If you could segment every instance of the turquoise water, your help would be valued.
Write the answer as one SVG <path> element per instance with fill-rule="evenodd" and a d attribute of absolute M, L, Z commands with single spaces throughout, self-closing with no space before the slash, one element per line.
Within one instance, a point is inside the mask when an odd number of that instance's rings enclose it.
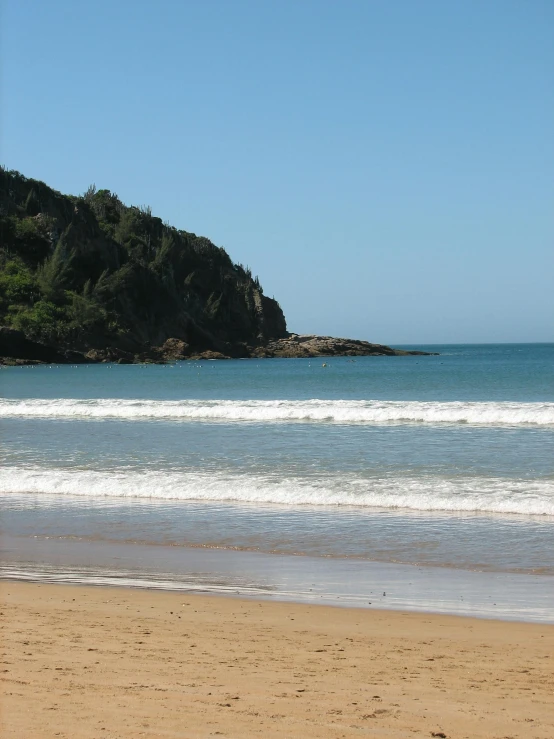
<path fill-rule="evenodd" d="M 516 345 L 435 346 L 441 356 L 341 358 L 322 360 L 254 360 L 183 362 L 172 365 L 95 365 L 7 368 L 1 372 L 0 421 L 3 441 L 0 492 L 3 531 L 21 543 L 32 537 L 73 543 L 103 542 L 107 545 L 172 548 L 205 547 L 231 552 L 238 550 L 326 559 L 329 563 L 347 559 L 454 570 L 534 575 L 549 583 L 554 570 L 554 344 Z"/>

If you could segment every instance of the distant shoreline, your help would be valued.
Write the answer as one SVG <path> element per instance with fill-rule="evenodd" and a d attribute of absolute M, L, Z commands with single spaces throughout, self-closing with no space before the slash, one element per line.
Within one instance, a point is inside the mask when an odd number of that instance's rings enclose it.
<path fill-rule="evenodd" d="M 145 347 L 134 353 L 114 346 L 101 349 L 92 349 L 86 352 L 69 349 L 60 349 L 30 340 L 21 332 L 6 326 L 0 328 L 0 365 L 15 366 L 34 364 L 76 364 L 80 363 L 161 364 L 182 360 L 218 360 L 256 358 L 312 358 L 376 356 L 430 356 L 438 353 L 415 350 L 403 350 L 359 340 L 289 333 L 285 338 L 271 339 L 263 344 L 254 346 L 242 345 L 227 354 L 210 348 L 205 349 L 191 347 L 178 338 L 169 338 L 160 347 Z"/>

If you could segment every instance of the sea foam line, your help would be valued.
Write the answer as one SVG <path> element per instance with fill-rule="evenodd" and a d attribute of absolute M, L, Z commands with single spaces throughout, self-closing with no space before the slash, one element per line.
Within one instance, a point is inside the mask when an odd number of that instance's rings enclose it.
<path fill-rule="evenodd" d="M 379 425 L 394 423 L 427 424 L 465 424 L 481 426 L 554 426 L 554 403 L 540 402 L 519 403 L 513 402 L 451 402 L 352 400 L 188 400 L 166 401 L 130 399 L 0 399 L 0 418 L 35 418 L 89 420 L 137 420 L 271 423 L 276 422 L 302 422 Z"/>
<path fill-rule="evenodd" d="M 219 472 L 124 470 L 105 471 L 59 468 L 55 469 L 7 467 L 0 468 L 0 494 L 72 496 L 108 499 L 124 498 L 175 501 L 200 501 L 275 504 L 291 506 L 352 506 L 368 508 L 455 512 L 489 512 L 494 513 L 554 516 L 554 479 L 535 480 L 473 477 L 448 478 L 436 476 L 363 478 L 326 475 L 320 479 L 295 477 L 288 478 Z"/>

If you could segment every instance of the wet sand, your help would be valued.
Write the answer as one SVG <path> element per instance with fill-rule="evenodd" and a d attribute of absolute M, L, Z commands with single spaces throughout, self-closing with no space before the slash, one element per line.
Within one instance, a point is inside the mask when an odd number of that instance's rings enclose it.
<path fill-rule="evenodd" d="M 132 738 L 139 737 L 337 737 L 371 736 L 393 738 L 418 736 L 551 739 L 554 735 L 554 626 L 409 613 L 255 601 L 221 597 L 133 590 L 1 582 L 2 607 L 2 737 Z"/>

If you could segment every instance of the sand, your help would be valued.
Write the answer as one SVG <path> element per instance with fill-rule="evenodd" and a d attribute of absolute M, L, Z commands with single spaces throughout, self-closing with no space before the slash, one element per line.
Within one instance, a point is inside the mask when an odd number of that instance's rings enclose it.
<path fill-rule="evenodd" d="M 46 737 L 90 738 L 181 737 L 359 737 L 431 737 L 505 739 L 514 737 L 554 738 L 554 626 L 405 613 L 312 606 L 160 592 L 4 582 L 0 584 L 2 607 L 2 737 L 32 739 Z"/>

